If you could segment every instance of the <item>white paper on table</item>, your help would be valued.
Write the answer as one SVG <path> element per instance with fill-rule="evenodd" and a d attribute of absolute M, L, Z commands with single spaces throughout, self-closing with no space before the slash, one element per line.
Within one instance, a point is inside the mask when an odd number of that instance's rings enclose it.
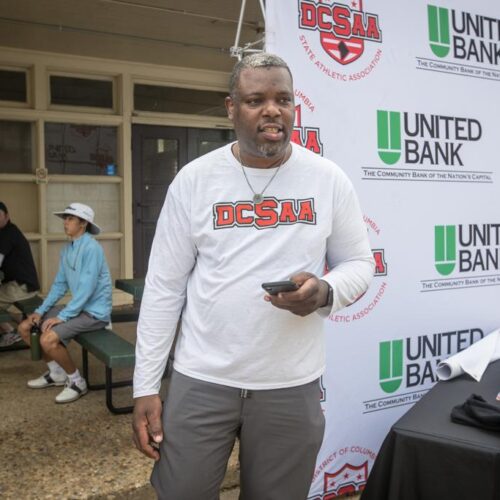
<path fill-rule="evenodd" d="M 497 329 L 459 353 L 453 355 L 438 364 L 437 373 L 440 380 L 449 380 L 465 373 L 469 374 L 473 378 L 479 382 L 489 363 L 500 359 L 500 329 Z"/>

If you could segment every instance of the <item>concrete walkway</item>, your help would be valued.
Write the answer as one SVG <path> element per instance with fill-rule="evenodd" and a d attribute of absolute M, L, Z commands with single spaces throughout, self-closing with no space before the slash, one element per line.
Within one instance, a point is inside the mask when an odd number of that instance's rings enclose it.
<path fill-rule="evenodd" d="M 0 352 L 0 499 L 29 499 L 154 500 L 156 496 L 148 480 L 153 463 L 137 451 L 131 441 L 131 415 L 112 415 L 106 407 L 104 391 L 92 391 L 76 402 L 63 405 L 55 404 L 54 398 L 61 391 L 61 387 L 34 390 L 26 387 L 26 381 L 43 373 L 47 366 L 42 362 L 31 362 L 29 350 Z M 221 492 L 220 500 L 237 500 L 239 495 L 239 474 L 236 448 L 232 454 Z M 135 343 L 135 323 L 114 323 L 113 330 L 131 342 Z M 90 356 L 90 371 L 92 383 L 104 382 L 104 366 Z M 131 387 L 116 389 L 116 404 L 131 405 Z M 71 343 L 69 349 L 77 365 L 81 370 L 81 348 L 75 343 Z M 113 371 L 114 380 L 131 378 L 131 370 Z M 356 495 L 348 500 L 360 500 Z"/>
<path fill-rule="evenodd" d="M 104 391 L 92 391 L 74 403 L 59 405 L 54 403 L 55 396 L 62 390 L 61 386 L 37 390 L 26 388 L 26 381 L 43 373 L 47 366 L 42 362 L 31 362 L 29 350 L 0 352 L 0 499 L 155 499 L 155 493 L 149 485 L 149 478 L 152 462 L 138 452 L 132 444 L 131 433 L 131 415 L 112 415 L 106 407 Z M 112 329 L 133 343 L 135 338 L 135 323 L 116 323 Z M 234 455 L 223 488 L 234 489 L 238 484 L 237 459 Z M 104 381 L 104 366 L 90 357 L 90 371 L 93 383 Z M 131 387 L 117 389 L 118 398 L 114 403 L 131 404 Z M 81 369 L 81 348 L 75 343 L 70 343 L 70 352 Z M 113 374 L 115 379 L 130 378 L 132 372 L 125 370 Z M 231 500 L 238 497 L 235 492 L 224 492 L 223 500 Z"/>

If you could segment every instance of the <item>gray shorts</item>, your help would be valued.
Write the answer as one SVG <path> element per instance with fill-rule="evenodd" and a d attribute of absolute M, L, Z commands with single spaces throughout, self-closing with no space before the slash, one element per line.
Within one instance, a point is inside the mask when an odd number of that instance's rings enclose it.
<path fill-rule="evenodd" d="M 160 500 L 219 500 L 219 491 L 235 439 L 239 436 L 240 482 L 240 500 L 306 500 L 311 483 L 317 454 L 321 446 L 324 429 L 324 418 L 320 403 L 320 388 L 317 380 L 301 386 L 271 390 L 248 391 L 207 382 L 188 377 L 173 370 L 163 409 L 164 438 L 160 446 L 160 461 L 155 463 L 151 481 Z"/>
<path fill-rule="evenodd" d="M 106 327 L 108 323 L 104 321 L 94 318 L 86 312 L 82 312 L 77 316 L 69 320 L 54 326 L 53 330 L 58 335 L 59 339 L 64 345 L 68 345 L 71 339 L 83 332 L 97 330 Z M 42 318 L 42 322 L 47 319 L 52 318 L 57 316 L 64 306 L 53 306 Z"/>

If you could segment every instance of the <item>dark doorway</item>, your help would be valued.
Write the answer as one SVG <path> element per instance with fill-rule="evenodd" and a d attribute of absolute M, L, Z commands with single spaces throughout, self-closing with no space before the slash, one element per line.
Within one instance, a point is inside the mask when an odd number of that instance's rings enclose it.
<path fill-rule="evenodd" d="M 141 125 L 134 125 L 132 131 L 133 163 L 132 167 L 133 197 L 133 227 L 134 277 L 145 277 L 149 256 L 158 218 L 169 186 L 177 173 L 185 164 L 194 159 L 234 140 L 234 132 L 230 130 L 222 130 Z"/>

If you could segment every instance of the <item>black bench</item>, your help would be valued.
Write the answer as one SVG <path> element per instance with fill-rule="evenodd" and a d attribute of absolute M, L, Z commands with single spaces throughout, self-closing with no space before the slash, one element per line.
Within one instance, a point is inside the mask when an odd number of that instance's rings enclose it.
<path fill-rule="evenodd" d="M 96 331 L 81 333 L 74 340 L 82 346 L 82 364 L 83 376 L 87 380 L 88 388 L 92 390 L 106 389 L 106 404 L 108 408 L 112 413 L 117 414 L 129 413 L 133 410 L 133 406 L 115 407 L 112 400 L 112 389 L 116 387 L 132 386 L 132 380 L 113 382 L 112 373 L 113 368 L 129 368 L 134 366 L 135 362 L 135 346 L 112 331 L 107 329 L 96 330 Z M 90 352 L 105 365 L 105 384 L 90 384 L 88 362 L 88 353 Z"/>

